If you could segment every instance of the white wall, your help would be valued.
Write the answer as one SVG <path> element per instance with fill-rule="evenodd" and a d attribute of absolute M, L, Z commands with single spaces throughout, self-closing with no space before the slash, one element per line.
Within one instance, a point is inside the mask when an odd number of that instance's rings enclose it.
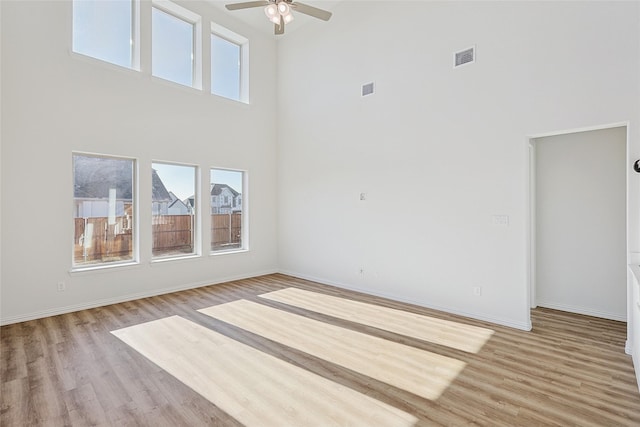
<path fill-rule="evenodd" d="M 528 276 L 528 140 L 530 136 L 613 123 L 629 122 L 630 157 L 640 158 L 639 43 L 638 2 L 394 2 L 393 13 L 388 2 L 347 1 L 335 8 L 332 21 L 298 30 L 279 43 L 279 241 L 281 269 L 289 273 L 522 328 L 529 329 Z M 452 52 L 477 45 L 477 63 L 452 70 Z M 640 248 L 638 216 L 629 225 L 629 250 Z M 630 209 L 640 209 L 638 177 L 630 177 Z M 360 98 L 361 84 L 376 81 L 376 95 Z M 509 226 L 492 225 L 492 215 L 509 215 Z M 473 286 L 482 286 L 482 296 L 473 296 Z M 359 192 L 367 192 L 367 201 L 359 201 Z"/>
<path fill-rule="evenodd" d="M 251 104 L 247 105 L 212 96 L 208 92 L 182 87 L 149 76 L 150 56 L 146 52 L 142 57 L 143 72 L 130 71 L 71 53 L 71 1 L 2 1 L 2 257 L 1 322 L 6 323 L 129 298 L 275 271 L 277 267 L 276 223 L 276 142 L 275 113 L 276 45 L 274 40 L 257 34 L 255 30 L 205 2 L 189 1 L 182 4 L 203 16 L 203 24 L 207 29 L 211 19 L 250 39 L 251 87 Z M 151 264 L 151 201 L 150 188 L 152 160 L 184 162 L 201 166 L 201 200 L 207 204 L 210 166 L 247 170 L 249 175 L 250 251 L 241 254 L 209 256 L 207 238 L 203 243 L 205 255 L 196 259 Z M 139 163 L 140 264 L 136 266 L 70 274 L 72 239 L 72 150 L 135 157 Z M 149 46 L 150 28 L 148 24 L 142 27 L 142 46 Z M 150 17 L 150 2 L 143 2 L 142 9 L 144 16 Z M 205 36 L 205 68 L 209 67 L 208 53 L 209 41 Z M 202 221 L 202 235 L 209 236 L 209 221 Z M 57 292 L 58 281 L 66 282 L 66 292 Z"/>
<path fill-rule="evenodd" d="M 535 291 L 537 304 L 541 306 L 623 321 L 627 320 L 626 198 L 626 127 L 606 129 L 540 138 L 535 140 L 536 175 L 536 272 Z"/>

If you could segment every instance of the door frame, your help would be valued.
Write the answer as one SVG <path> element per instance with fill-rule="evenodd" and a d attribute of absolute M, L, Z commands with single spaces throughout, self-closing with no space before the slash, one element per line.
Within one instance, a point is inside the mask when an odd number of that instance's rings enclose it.
<path fill-rule="evenodd" d="M 535 139 L 584 132 L 625 127 L 626 131 L 625 153 L 626 165 L 630 165 L 630 123 L 627 121 L 587 127 L 553 131 L 528 135 L 525 140 L 524 145 L 526 171 L 525 176 L 525 194 L 526 212 L 525 229 L 526 237 L 525 241 L 527 300 L 527 305 L 529 324 L 531 324 L 531 309 L 536 307 L 536 196 L 536 164 Z M 630 251 L 629 242 L 630 219 L 629 206 L 629 184 L 630 174 L 629 170 L 625 168 L 626 195 L 625 204 L 626 218 L 625 223 L 626 235 L 625 239 L 626 243 L 627 264 L 629 264 L 629 255 Z M 629 344 L 631 335 L 631 305 L 633 297 L 631 293 L 632 289 L 627 281 L 627 341 L 626 352 L 630 354 Z"/>

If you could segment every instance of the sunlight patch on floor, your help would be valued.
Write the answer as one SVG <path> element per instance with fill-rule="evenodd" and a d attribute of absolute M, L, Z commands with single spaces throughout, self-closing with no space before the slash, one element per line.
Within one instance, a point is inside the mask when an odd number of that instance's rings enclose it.
<path fill-rule="evenodd" d="M 433 400 L 438 398 L 441 394 L 462 370 L 466 364 L 462 361 L 391 341 L 329 324 L 245 300 L 240 300 L 199 310 L 200 312 L 253 333 L 362 374 L 425 398 Z"/>
<path fill-rule="evenodd" d="M 342 298 L 295 288 L 288 288 L 281 290 L 260 295 L 260 297 L 323 314 L 391 332 L 472 353 L 477 353 L 493 334 L 493 330 L 417 314 L 395 309 Z"/>
<path fill-rule="evenodd" d="M 258 426 L 370 426 L 377 425 L 407 427 L 414 425 L 416 418 L 400 410 L 351 389 L 276 358 L 181 317 L 174 316 L 110 332 L 164 370 L 220 408 L 241 423 L 249 427 Z"/>

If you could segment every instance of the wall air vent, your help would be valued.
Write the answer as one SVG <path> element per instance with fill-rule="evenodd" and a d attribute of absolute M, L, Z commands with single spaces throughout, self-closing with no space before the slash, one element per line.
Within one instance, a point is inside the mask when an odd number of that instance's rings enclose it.
<path fill-rule="evenodd" d="M 374 93 L 374 83 L 372 82 L 370 83 L 369 83 L 362 85 L 362 97 L 370 95 Z"/>
<path fill-rule="evenodd" d="M 475 62 L 475 46 L 471 47 L 458 52 L 454 53 L 454 68 L 467 64 Z"/>

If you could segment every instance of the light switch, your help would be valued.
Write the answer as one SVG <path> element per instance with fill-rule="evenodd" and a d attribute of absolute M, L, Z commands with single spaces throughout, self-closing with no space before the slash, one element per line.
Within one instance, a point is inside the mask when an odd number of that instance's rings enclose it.
<path fill-rule="evenodd" d="M 493 215 L 492 220 L 492 224 L 495 225 L 508 226 L 509 224 L 509 216 L 507 215 Z"/>

